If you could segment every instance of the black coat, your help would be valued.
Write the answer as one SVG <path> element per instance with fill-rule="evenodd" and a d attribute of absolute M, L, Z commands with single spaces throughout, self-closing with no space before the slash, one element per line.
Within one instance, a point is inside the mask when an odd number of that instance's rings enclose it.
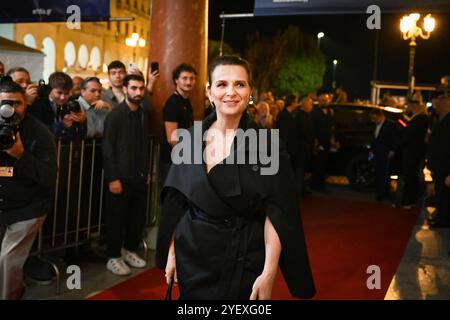
<path fill-rule="evenodd" d="M 450 175 L 450 112 L 446 116 L 436 123 L 431 135 L 429 142 L 428 149 L 428 162 L 430 170 L 436 175 L 440 177 L 445 177 Z"/>
<path fill-rule="evenodd" d="M 105 121 L 102 146 L 103 164 L 105 172 L 105 179 L 108 183 L 117 179 L 128 180 L 146 180 L 149 172 L 149 145 L 148 128 L 149 124 L 148 113 L 141 107 L 136 111 L 132 112 L 125 101 L 121 103 L 108 114 Z"/>
<path fill-rule="evenodd" d="M 277 232 L 282 246 L 280 265 L 284 277 L 293 296 L 307 298 L 312 297 L 315 292 L 304 236 L 298 201 L 296 194 L 294 176 L 287 153 L 281 150 L 279 160 L 279 171 L 274 175 L 261 175 L 261 170 L 265 167 L 259 162 L 255 164 L 218 164 L 207 174 L 205 164 L 186 164 L 172 165 L 162 193 L 162 214 L 157 244 L 156 261 L 158 267 L 165 268 L 170 240 L 175 231 L 175 250 L 181 299 L 249 299 L 254 280 L 261 274 L 264 264 L 264 219 L 268 216 Z M 217 115 L 213 114 L 203 121 L 203 131 L 215 121 Z M 247 117 L 245 114 L 241 120 L 241 128 L 248 129 Z M 195 142 L 192 145 L 192 156 L 195 149 L 203 147 Z M 243 145 L 238 141 L 234 146 L 235 150 L 241 150 Z M 253 152 L 246 148 L 247 155 Z M 192 127 L 189 131 L 194 134 Z"/>
<path fill-rule="evenodd" d="M 397 134 L 398 132 L 395 124 L 390 120 L 386 119 L 381 127 L 377 137 L 373 139 L 372 146 L 372 150 L 375 156 L 375 159 L 382 159 L 387 158 L 389 152 L 395 150 L 396 144 Z"/>
<path fill-rule="evenodd" d="M 415 169 L 420 162 L 420 161 L 424 159 L 425 155 L 426 148 L 425 143 L 425 139 L 429 125 L 428 118 L 426 114 L 418 114 L 411 119 L 408 123 L 407 127 L 403 131 L 402 135 L 397 146 L 397 151 L 401 153 L 402 165 L 402 173 L 408 172 Z"/>
<path fill-rule="evenodd" d="M 49 211 L 51 207 L 55 189 L 57 165 L 56 156 L 56 150 L 53 137 L 47 128 L 35 118 L 31 116 L 26 116 L 22 122 L 20 128 L 20 134 L 24 149 L 24 154 L 20 159 L 16 160 L 0 150 L 0 166 L 14 167 L 14 173 L 13 177 L 0 177 L 0 224 L 12 224 L 19 221 L 27 220 L 41 216 Z"/>
<path fill-rule="evenodd" d="M 295 136 L 297 137 L 295 140 L 295 146 L 297 149 L 296 157 L 294 160 L 294 166 L 299 167 L 305 168 L 308 162 L 308 159 L 312 156 L 313 152 L 314 142 L 314 124 L 311 113 L 310 111 L 309 113 L 299 109 L 295 113 L 294 117 L 295 129 Z"/>

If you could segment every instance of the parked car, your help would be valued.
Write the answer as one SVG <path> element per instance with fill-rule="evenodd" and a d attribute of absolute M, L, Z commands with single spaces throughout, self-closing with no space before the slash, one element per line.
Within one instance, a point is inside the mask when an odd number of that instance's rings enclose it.
<path fill-rule="evenodd" d="M 331 149 L 328 170 L 328 175 L 346 176 L 351 187 L 360 190 L 369 191 L 374 188 L 374 165 L 371 156 L 371 142 L 373 137 L 375 126 L 371 121 L 369 112 L 375 108 L 384 110 L 387 118 L 392 120 L 398 125 L 400 131 L 406 124 L 406 120 L 403 119 L 403 110 L 375 105 L 351 103 L 333 103 L 330 106 L 334 113 L 335 125 L 334 123 L 336 140 L 339 142 L 340 148 Z M 398 166 L 393 165 L 393 171 Z"/>

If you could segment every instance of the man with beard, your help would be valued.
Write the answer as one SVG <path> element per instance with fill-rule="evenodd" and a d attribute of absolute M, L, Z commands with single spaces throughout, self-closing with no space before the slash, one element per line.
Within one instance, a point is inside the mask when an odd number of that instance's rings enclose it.
<path fill-rule="evenodd" d="M 27 107 L 24 90 L 17 82 L 3 80 L 0 84 L 0 92 L 1 118 L 6 117 L 18 124 L 18 129 L 15 133 L 15 139 L 6 145 L 1 144 L 0 157 L 0 300 L 7 299 L 19 299 L 23 291 L 23 266 L 32 246 L 33 242 L 51 207 L 55 186 L 57 166 L 56 161 L 56 151 L 53 139 L 49 130 L 37 119 L 27 114 Z"/>
<path fill-rule="evenodd" d="M 149 166 L 148 116 L 141 105 L 144 96 L 145 86 L 145 81 L 143 77 L 138 75 L 127 75 L 123 82 L 123 89 L 125 100 L 110 112 L 105 121 L 103 143 L 103 162 L 108 189 L 107 196 L 107 211 L 106 215 L 107 233 L 107 254 L 109 259 L 106 268 L 116 275 L 127 275 L 131 272 L 129 267 L 142 268 L 146 266 L 146 261 L 140 258 L 136 253 L 139 246 L 145 223 L 146 194 L 146 185 L 149 181 Z"/>
<path fill-rule="evenodd" d="M 189 99 L 190 94 L 194 88 L 196 79 L 197 72 L 193 66 L 186 64 L 181 64 L 173 70 L 172 78 L 173 82 L 176 87 L 174 92 L 168 99 L 165 104 L 163 111 L 163 117 L 165 132 L 165 138 L 162 146 L 161 159 L 161 181 L 164 182 L 166 176 L 171 163 L 171 150 L 178 140 L 173 134 L 179 128 L 188 129 L 193 123 L 193 108 Z"/>

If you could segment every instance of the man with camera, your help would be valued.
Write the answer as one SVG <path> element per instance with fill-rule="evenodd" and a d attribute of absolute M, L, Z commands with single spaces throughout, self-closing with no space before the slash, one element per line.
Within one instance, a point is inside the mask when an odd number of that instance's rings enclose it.
<path fill-rule="evenodd" d="M 27 105 L 30 105 L 34 103 L 38 97 L 38 85 L 31 82 L 30 74 L 29 74 L 28 70 L 22 67 L 16 67 L 8 70 L 7 75 L 11 77 L 13 81 L 17 82 L 23 88 L 25 92 L 25 96 Z"/>
<path fill-rule="evenodd" d="M 50 208 L 55 187 L 56 175 L 56 152 L 53 139 L 48 129 L 34 117 L 27 115 L 27 106 L 25 100 L 25 92 L 19 84 L 10 80 L 4 79 L 0 82 L 0 223 L 0 299 L 19 299 L 23 291 L 23 264 L 28 255 L 36 235 L 41 227 Z"/>
<path fill-rule="evenodd" d="M 50 91 L 47 97 L 41 97 L 32 104 L 28 110 L 28 112 L 37 118 L 48 127 L 55 137 L 73 141 L 81 139 L 83 132 L 83 126 L 86 121 L 86 116 L 84 112 L 77 101 L 69 100 L 73 83 L 71 77 L 62 72 L 53 72 L 49 78 L 49 83 Z"/>

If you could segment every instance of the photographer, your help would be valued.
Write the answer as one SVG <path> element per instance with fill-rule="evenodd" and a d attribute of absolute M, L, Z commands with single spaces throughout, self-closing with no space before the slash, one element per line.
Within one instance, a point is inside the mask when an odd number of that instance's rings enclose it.
<path fill-rule="evenodd" d="M 26 105 L 30 105 L 34 103 L 38 97 L 38 85 L 31 82 L 30 75 L 27 69 L 20 67 L 16 67 L 8 70 L 7 75 L 11 77 L 13 81 L 17 82 L 24 90 L 25 92 Z"/>
<path fill-rule="evenodd" d="M 2 80 L 0 84 L 0 223 L 0 299 L 19 299 L 23 291 L 23 264 L 28 255 L 36 235 L 44 221 L 47 213 L 50 209 L 55 187 L 56 173 L 56 151 L 52 136 L 48 129 L 33 117 L 28 115 L 26 111 L 25 93 L 19 84 L 9 80 Z"/>
<path fill-rule="evenodd" d="M 67 140 L 80 140 L 82 137 L 86 120 L 86 115 L 77 101 L 69 101 L 71 90 L 73 86 L 72 78 L 63 72 L 55 72 L 50 75 L 49 80 L 50 92 L 48 96 L 37 99 L 29 108 L 28 112 L 37 118 L 48 127 L 55 137 Z"/>

